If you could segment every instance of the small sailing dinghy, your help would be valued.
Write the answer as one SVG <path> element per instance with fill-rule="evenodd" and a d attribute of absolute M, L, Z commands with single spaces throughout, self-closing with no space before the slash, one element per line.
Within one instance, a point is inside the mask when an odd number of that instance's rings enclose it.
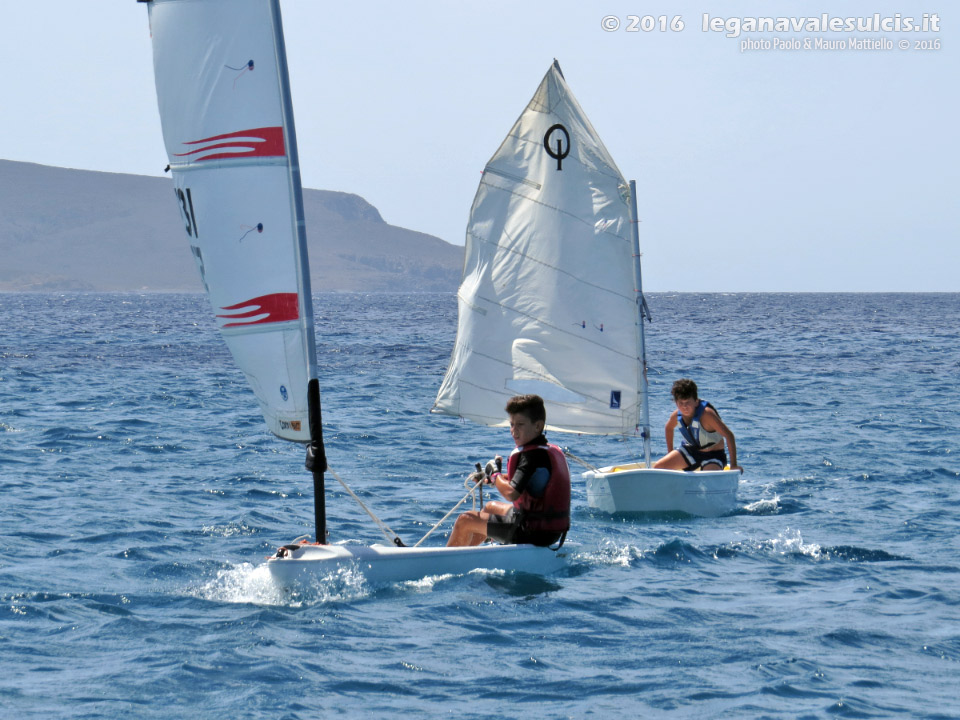
<path fill-rule="evenodd" d="M 567 85 L 555 60 L 534 96 L 484 170 L 468 221 L 463 279 L 458 294 L 458 333 L 447 372 L 432 411 L 495 426 L 505 425 L 503 409 L 511 395 L 538 393 L 547 405 L 548 430 L 570 433 L 643 436 L 645 460 L 586 471 L 588 506 L 611 513 L 683 512 L 695 515 L 718 515 L 734 509 L 740 471 L 687 472 L 652 469 L 650 459 L 650 439 L 643 320 L 650 315 L 642 293 L 635 182 L 627 183 Z"/>
<path fill-rule="evenodd" d="M 476 569 L 518 570 L 543 574 L 563 566 L 550 550 L 531 546 L 405 547 L 394 534 L 392 546 L 327 545 L 324 487 L 327 468 L 323 439 L 308 254 L 295 130 L 278 0 L 137 0 L 148 4 L 157 94 L 164 140 L 184 228 L 225 342 L 253 390 L 269 430 L 279 438 L 307 445 L 307 465 L 313 474 L 317 542 L 286 545 L 266 563 L 272 575 L 282 582 L 327 576 L 345 567 L 356 568 L 371 582 L 392 582 L 445 574 L 461 574 Z"/>

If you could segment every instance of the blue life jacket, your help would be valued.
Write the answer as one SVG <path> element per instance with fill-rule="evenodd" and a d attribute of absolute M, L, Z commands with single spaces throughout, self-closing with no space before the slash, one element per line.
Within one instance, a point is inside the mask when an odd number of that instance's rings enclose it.
<path fill-rule="evenodd" d="M 677 418 L 680 432 L 686 444 L 696 448 L 702 447 L 700 440 L 700 431 L 701 427 L 700 420 L 706 408 L 711 407 L 716 413 L 716 408 L 710 403 L 704 400 L 700 400 L 689 426 L 686 425 L 681 413 L 677 411 Z"/>

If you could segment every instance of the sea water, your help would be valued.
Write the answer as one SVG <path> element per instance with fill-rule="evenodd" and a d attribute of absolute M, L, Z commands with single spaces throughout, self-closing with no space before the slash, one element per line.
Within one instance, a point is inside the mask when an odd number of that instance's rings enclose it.
<path fill-rule="evenodd" d="M 350 570 L 289 594 L 272 585 L 262 562 L 277 546 L 313 532 L 312 485 L 300 449 L 266 433 L 251 392 L 219 337 L 203 295 L 2 294 L 0 298 L 0 712 L 2 718 L 361 718 L 388 717 L 960 718 L 960 403 L 960 294 L 653 294 L 647 335 L 654 454 L 662 454 L 672 380 L 691 376 L 736 434 L 743 474 L 737 512 L 718 518 L 610 516 L 587 509 L 584 482 L 575 476 L 568 567 L 551 577 L 485 571 L 372 588 Z M 428 414 L 455 340 L 456 302 L 454 294 L 319 294 L 315 300 L 326 440 L 330 464 L 376 514 L 409 543 L 417 540 L 464 494 L 463 479 L 474 463 L 511 450 L 509 432 Z M 372 520 L 327 476 L 331 541 L 385 542 Z M 592 465 L 620 462 L 639 453 L 639 440 L 556 435 L 550 438 Z M 442 544 L 450 523 L 430 539 Z"/>

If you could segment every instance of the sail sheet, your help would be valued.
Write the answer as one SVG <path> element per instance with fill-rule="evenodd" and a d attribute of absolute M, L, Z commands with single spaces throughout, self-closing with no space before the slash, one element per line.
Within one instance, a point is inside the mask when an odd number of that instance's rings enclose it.
<path fill-rule="evenodd" d="M 639 318 L 634 270 L 629 186 L 568 87 L 555 60 L 526 108 L 484 170 L 467 225 L 464 274 L 458 294 L 459 321 L 454 351 L 432 411 L 462 417 L 485 425 L 505 425 L 505 402 L 515 394 L 536 393 L 545 399 L 549 429 L 600 434 L 624 434 L 636 432 L 641 402 Z"/>
<path fill-rule="evenodd" d="M 312 318 L 295 139 L 287 92 L 286 67 L 277 7 L 268 0 L 153 0 L 148 3 L 157 94 L 164 140 L 184 229 L 223 338 L 254 392 L 270 431 L 285 439 L 304 442 L 310 440 L 306 385 L 315 363 Z"/>

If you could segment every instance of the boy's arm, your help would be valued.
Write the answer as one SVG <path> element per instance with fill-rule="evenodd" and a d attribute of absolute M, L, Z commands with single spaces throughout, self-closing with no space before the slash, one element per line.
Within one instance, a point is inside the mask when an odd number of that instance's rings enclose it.
<path fill-rule="evenodd" d="M 718 432 L 725 439 L 729 453 L 729 463 L 731 469 L 738 469 L 736 442 L 734 434 L 725 424 L 716 412 L 711 408 L 707 408 L 703 416 L 708 419 L 713 426 L 712 428 L 703 423 L 703 427 L 710 432 Z"/>
<path fill-rule="evenodd" d="M 516 489 L 511 481 L 514 478 L 509 478 L 505 473 L 498 471 L 492 474 L 490 479 L 502 497 L 511 502 L 519 498 L 521 492 Z M 521 456 L 517 469 L 515 470 L 514 477 L 521 476 L 525 472 L 526 462 L 526 456 Z M 502 458 L 498 455 L 494 462 L 500 461 L 498 464 L 502 463 Z"/>
<path fill-rule="evenodd" d="M 669 417 L 665 426 L 665 430 L 667 453 L 671 453 L 673 449 L 674 433 L 674 429 L 677 423 L 677 417 L 678 411 L 675 409 Z"/>
<path fill-rule="evenodd" d="M 498 473 L 494 475 L 494 482 L 499 493 L 507 500 L 512 502 L 520 496 L 520 493 L 514 489 L 506 475 L 502 473 Z"/>

